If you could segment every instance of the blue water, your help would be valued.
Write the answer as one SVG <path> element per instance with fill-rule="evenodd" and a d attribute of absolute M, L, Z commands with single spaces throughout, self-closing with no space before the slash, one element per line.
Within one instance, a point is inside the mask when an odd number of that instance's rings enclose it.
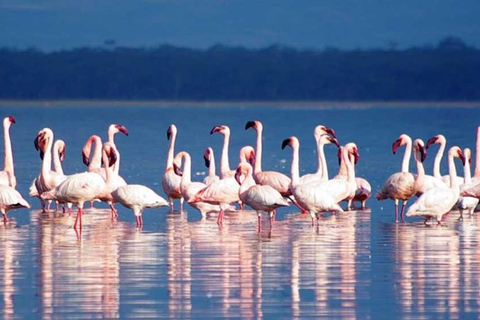
<path fill-rule="evenodd" d="M 223 229 L 218 228 L 215 217 L 202 221 L 198 212 L 187 206 L 186 212 L 169 214 L 167 208 L 144 211 L 144 229 L 137 229 L 133 213 L 118 204 L 119 220 L 111 222 L 106 205 L 100 204 L 85 215 L 83 232 L 79 239 L 73 229 L 74 217 L 58 213 L 41 214 L 38 199 L 29 199 L 33 209 L 10 211 L 11 222 L 0 226 L 0 318 L 135 318 L 235 318 L 284 317 L 387 318 L 458 318 L 477 317 L 480 304 L 480 254 L 480 220 L 476 216 L 459 221 L 456 212 L 449 216 L 444 227 L 425 228 L 419 219 L 395 225 L 392 201 L 368 200 L 368 210 L 325 216 L 317 228 L 311 228 L 309 217 L 301 214 L 292 206 L 278 211 L 273 231 L 256 232 L 256 214 L 252 211 L 226 215 Z M 29 185 L 40 169 L 40 161 L 32 142 L 40 128 L 49 127 L 67 144 L 67 157 L 63 165 L 66 174 L 85 171 L 81 158 L 81 147 L 92 133 L 106 138 L 107 125 L 114 123 L 124 124 L 131 131 L 128 137 L 117 135 L 116 143 L 122 155 L 121 174 L 128 182 L 147 185 L 162 195 L 161 182 L 168 144 L 165 131 L 172 122 L 178 127 L 176 152 L 184 150 L 192 154 L 194 179 L 202 180 L 204 172 L 202 153 L 208 145 L 215 149 L 218 169 L 222 136 L 208 134 L 213 126 L 224 124 L 231 128 L 230 161 L 232 168 L 238 162 L 238 151 L 243 145 L 255 145 L 255 132 L 243 129 L 248 120 L 261 120 L 264 125 L 263 169 L 290 172 L 291 149 L 281 150 L 282 140 L 294 134 L 301 142 L 301 169 L 304 174 L 317 169 L 313 130 L 317 124 L 334 127 L 341 143 L 357 142 L 361 156 L 356 175 L 368 178 L 375 192 L 390 174 L 399 170 L 402 154 L 392 155 L 391 144 L 402 132 L 425 140 L 438 133 L 446 135 L 449 145 L 474 148 L 480 108 L 384 108 L 338 109 L 242 107 L 225 108 L 191 107 L 164 108 L 146 107 L 48 107 L 2 106 L 0 117 L 11 115 L 18 121 L 11 129 L 18 189 L 27 199 Z M 331 177 L 338 169 L 335 147 L 326 146 Z M 430 175 L 436 146 L 432 148 L 424 165 Z M 442 173 L 446 174 L 446 163 L 442 163 Z"/>

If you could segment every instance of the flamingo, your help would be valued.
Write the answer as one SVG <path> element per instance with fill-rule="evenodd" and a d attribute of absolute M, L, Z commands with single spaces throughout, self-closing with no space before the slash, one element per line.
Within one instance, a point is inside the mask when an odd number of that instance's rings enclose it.
<path fill-rule="evenodd" d="M 40 174 L 37 179 L 36 187 L 40 195 L 44 192 L 49 191 L 56 187 L 66 179 L 66 176 L 62 173 L 51 170 L 52 154 L 52 150 L 51 152 L 54 136 L 52 130 L 48 128 L 44 128 L 38 132 L 37 136 L 34 142 L 35 148 L 40 151 L 40 156 L 42 159 L 42 166 Z M 41 209 L 45 212 L 45 206 Z M 50 210 L 49 206 L 46 210 Z"/>
<path fill-rule="evenodd" d="M 471 182 L 475 184 L 480 183 L 480 126 L 477 127 L 476 146 L 475 163 L 474 176 Z"/>
<path fill-rule="evenodd" d="M 55 174 L 61 175 L 65 176 L 63 171 L 62 164 L 60 164 L 64 161 L 66 154 L 66 145 L 64 141 L 59 139 L 60 140 L 56 140 L 53 146 L 53 154 L 54 170 Z M 45 203 L 40 196 L 45 190 L 42 189 L 40 173 L 37 177 L 33 180 L 29 189 L 29 197 L 36 197 L 40 199 L 42 210 L 45 211 Z M 50 209 L 51 200 L 48 204 L 47 210 L 51 210 Z M 40 149 L 44 149 L 43 143 L 39 147 Z M 43 155 L 43 151 L 40 152 L 41 158 Z M 58 210 L 58 207 L 55 208 Z"/>
<path fill-rule="evenodd" d="M 10 126 L 16 122 L 14 117 L 8 116 L 3 119 L 4 139 L 4 170 L 0 172 L 0 185 L 9 186 L 16 189 L 16 179 L 14 171 L 14 164 L 12 148 L 10 136 Z"/>
<path fill-rule="evenodd" d="M 352 200 L 353 204 L 356 201 L 360 202 L 363 211 L 366 207 L 366 200 L 370 199 L 371 193 L 371 186 L 367 180 L 363 178 L 359 177 L 355 177 L 356 185 L 356 189 L 354 198 Z M 353 171 L 353 175 L 355 176 L 355 165 L 358 161 L 359 157 L 357 145 L 352 142 L 346 144 L 345 147 L 349 154 L 350 161 L 352 164 L 351 170 Z M 343 161 L 340 161 L 339 173 L 334 177 L 337 179 L 348 179 L 348 175 L 346 163 Z M 341 153 L 339 148 L 338 156 L 339 160 L 341 160 Z"/>
<path fill-rule="evenodd" d="M 209 147 L 204 151 L 204 156 L 205 166 L 209 169 L 208 174 L 209 175 L 204 178 L 203 183 L 206 185 L 208 185 L 219 180 L 220 179 L 218 175 L 216 175 L 216 171 L 214 155 L 213 148 Z"/>
<path fill-rule="evenodd" d="M 321 138 L 330 134 L 334 138 L 336 139 L 336 135 L 333 128 L 326 127 L 322 125 L 317 125 L 314 130 L 314 135 L 316 143 L 317 149 L 317 156 L 318 160 L 317 171 L 314 173 L 304 175 L 300 177 L 302 183 L 305 183 L 319 180 L 324 181 L 328 181 L 328 170 L 324 152 L 324 145 L 332 143 L 331 141 L 324 138 Z"/>
<path fill-rule="evenodd" d="M 377 193 L 376 198 L 378 200 L 391 199 L 395 201 L 395 221 L 398 222 L 398 208 L 399 200 L 403 201 L 400 215 L 403 222 L 403 213 L 408 200 L 416 194 L 415 185 L 415 176 L 409 172 L 409 164 L 412 148 L 412 140 L 407 134 L 403 134 L 392 144 L 392 151 L 394 155 L 400 146 L 406 145 L 401 168 L 401 172 L 394 173 L 388 178 L 382 187 Z"/>
<path fill-rule="evenodd" d="M 167 156 L 166 168 L 164 174 L 162 178 L 162 186 L 165 193 L 169 199 L 171 213 L 173 213 L 174 199 L 180 199 L 180 210 L 183 210 L 183 199 L 180 188 L 181 177 L 175 174 L 173 165 L 174 155 L 174 150 L 177 132 L 177 127 L 172 123 L 167 130 L 167 139 L 170 140 L 170 143 Z"/>
<path fill-rule="evenodd" d="M 30 208 L 29 204 L 21 195 L 17 190 L 10 186 L 0 185 L 0 211 L 2 214 L 4 223 L 8 222 L 7 212 L 12 209 L 26 208 Z"/>
<path fill-rule="evenodd" d="M 89 172 L 85 172 L 76 174 L 69 176 L 60 184 L 52 190 L 42 193 L 41 197 L 45 200 L 56 200 L 62 203 L 72 203 L 76 205 L 78 210 L 74 226 L 74 229 L 77 230 L 77 224 L 82 230 L 82 224 L 83 206 L 85 202 L 97 199 L 107 202 L 113 202 L 114 198 L 111 194 L 113 190 L 111 188 L 112 178 L 115 174 L 113 167 L 116 160 L 116 149 L 112 144 L 107 142 L 102 146 L 102 159 L 106 167 L 106 181 L 100 174 Z"/>
<path fill-rule="evenodd" d="M 224 136 L 224 141 L 222 149 L 221 159 L 220 172 L 220 178 L 226 178 L 233 177 L 235 174 L 235 170 L 231 170 L 230 168 L 229 161 L 229 155 L 228 157 L 229 150 L 230 130 L 228 126 L 222 125 L 221 126 L 217 126 L 213 127 L 210 133 L 211 134 L 218 132 Z"/>
<path fill-rule="evenodd" d="M 247 204 L 257 212 L 258 220 L 258 231 L 259 233 L 261 228 L 260 217 L 262 211 L 267 212 L 269 216 L 271 230 L 272 228 L 275 210 L 280 207 L 289 206 L 288 202 L 285 200 L 279 192 L 270 186 L 266 186 L 256 185 L 253 176 L 253 168 L 249 163 L 245 162 L 239 164 L 236 171 L 235 178 L 240 185 L 239 196 L 243 203 Z"/>
<path fill-rule="evenodd" d="M 440 146 L 438 150 L 434 161 L 433 176 L 438 179 L 442 180 L 446 186 L 440 184 L 436 184 L 431 187 L 446 187 L 446 188 L 450 187 L 450 179 L 449 175 L 442 176 L 440 173 L 440 168 L 441 162 L 446 146 L 446 137 L 440 134 L 428 139 L 426 147 L 428 150 L 430 146 L 434 144 L 439 144 Z M 464 179 L 461 177 L 456 177 L 458 185 L 464 184 Z M 429 186 L 431 186 L 427 185 L 427 190 Z M 435 183 L 434 181 L 430 183 Z"/>
<path fill-rule="evenodd" d="M 190 202 L 200 190 L 204 189 L 208 185 L 201 182 L 191 182 L 191 157 L 187 152 L 183 151 L 177 154 L 175 158 L 174 165 L 174 170 L 177 175 L 181 176 L 181 190 L 182 196 L 189 205 L 196 209 L 200 211 L 202 218 L 206 217 L 207 213 L 215 212 L 219 212 L 221 210 L 219 205 L 212 204 L 205 202 L 196 202 L 194 203 Z M 182 160 L 183 158 L 183 173 L 180 169 L 176 164 L 178 162 Z M 236 210 L 233 206 L 227 209 L 234 211 Z"/>
<path fill-rule="evenodd" d="M 112 192 L 113 199 L 117 202 L 121 203 L 123 206 L 132 210 L 136 218 L 137 223 L 137 227 L 143 227 L 143 220 L 142 213 L 145 208 L 156 208 L 164 206 L 168 206 L 169 204 L 166 200 L 157 194 L 151 189 L 142 185 L 132 184 L 130 185 L 125 185 L 118 188 Z"/>
<path fill-rule="evenodd" d="M 471 158 L 471 151 L 469 148 L 465 148 L 463 152 L 465 157 L 464 172 L 464 184 L 459 187 L 461 192 L 474 186 L 472 183 L 470 168 Z M 474 197 L 461 196 L 459 200 L 459 205 L 461 217 L 462 219 L 464 210 L 468 210 L 470 216 L 472 215 L 479 202 L 479 199 Z"/>
<path fill-rule="evenodd" d="M 312 188 L 312 183 L 300 183 L 299 170 L 299 153 L 300 143 L 296 137 L 293 136 L 284 140 L 282 144 L 282 149 L 289 145 L 292 149 L 292 159 L 291 170 L 292 182 L 290 188 L 293 194 L 301 207 L 305 209 L 310 214 L 312 221 L 312 226 L 315 226 L 315 217 L 319 220 L 319 215 L 325 212 L 331 211 L 332 212 L 344 212 L 332 195 L 324 191 L 317 188 Z"/>
<path fill-rule="evenodd" d="M 438 224 L 441 224 L 441 220 L 444 214 L 448 213 L 457 202 L 459 197 L 460 191 L 456 176 L 456 170 L 454 160 L 454 158 L 460 158 L 463 164 L 465 163 L 465 156 L 459 147 L 455 146 L 449 149 L 448 156 L 448 161 L 450 180 L 450 188 L 447 189 L 443 188 L 433 188 L 422 194 L 408 210 L 406 214 L 407 217 L 420 216 L 425 217 L 424 225 L 426 225 L 428 220 L 432 218 L 436 218 Z"/>

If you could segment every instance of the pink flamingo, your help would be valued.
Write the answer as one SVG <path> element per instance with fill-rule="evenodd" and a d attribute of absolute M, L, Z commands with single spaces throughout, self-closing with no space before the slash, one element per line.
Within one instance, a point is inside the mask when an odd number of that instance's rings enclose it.
<path fill-rule="evenodd" d="M 409 199 L 414 196 L 416 192 L 415 185 L 415 176 L 409 172 L 409 164 L 412 148 L 412 140 L 407 134 L 403 134 L 392 144 L 392 151 L 394 155 L 400 146 L 406 146 L 401 168 L 401 172 L 394 173 L 388 178 L 381 189 L 377 192 L 376 199 L 378 200 L 391 199 L 395 201 L 395 221 L 398 222 L 398 208 L 399 200 L 403 201 L 400 215 L 403 222 L 403 215 L 406 204 Z"/>
<path fill-rule="evenodd" d="M 221 126 L 217 126 L 213 127 L 210 133 L 211 134 L 218 132 L 224 136 L 224 141 L 222 149 L 221 159 L 220 172 L 220 178 L 226 178 L 233 177 L 235 174 L 235 170 L 231 170 L 230 168 L 229 161 L 229 155 L 228 157 L 229 150 L 230 130 L 228 126 L 222 125 Z"/>
<path fill-rule="evenodd" d="M 10 128 L 12 124 L 15 124 L 15 118 L 10 116 L 4 118 L 3 122 L 4 136 L 4 170 L 0 172 L 0 185 L 9 186 L 16 189 L 16 179 L 14 171 L 14 164 L 12 148 L 10 136 Z"/>
<path fill-rule="evenodd" d="M 434 144 L 439 144 L 440 146 L 434 161 L 433 176 L 439 180 L 443 181 L 443 185 L 435 181 L 430 181 L 430 178 L 426 178 L 428 179 L 427 185 L 425 185 L 425 190 L 421 190 L 424 191 L 431 187 L 438 187 L 449 188 L 450 184 L 450 179 L 449 175 L 442 176 L 440 172 L 440 168 L 441 162 L 446 146 L 446 137 L 440 134 L 428 139 L 426 147 L 428 150 L 430 146 Z M 462 185 L 464 182 L 463 177 L 456 177 L 458 185 Z"/>
<path fill-rule="evenodd" d="M 289 206 L 288 202 L 283 197 L 279 192 L 270 186 L 266 186 L 256 185 L 253 176 L 253 168 L 249 163 L 245 162 L 239 164 L 236 171 L 235 178 L 240 185 L 239 196 L 243 203 L 247 204 L 257 212 L 258 220 L 258 225 L 257 229 L 259 233 L 261 229 L 260 216 L 262 211 L 267 212 L 269 216 L 270 224 L 270 229 L 272 229 L 275 210 L 280 207 Z"/>
<path fill-rule="evenodd" d="M 53 189 L 47 192 L 42 193 L 41 197 L 45 200 L 56 200 L 62 203 L 72 203 L 76 205 L 78 210 L 74 226 L 74 229 L 77 230 L 77 224 L 82 230 L 82 224 L 83 206 L 85 202 L 95 199 L 99 199 L 106 202 L 113 202 L 112 189 L 112 178 L 115 174 L 113 167 L 116 160 L 116 150 L 114 146 L 108 142 L 103 145 L 102 152 L 102 158 L 106 168 L 106 181 L 98 173 L 86 172 L 80 173 L 69 176 L 63 182 Z"/>
<path fill-rule="evenodd" d="M 464 184 L 460 186 L 460 191 L 462 192 L 465 190 L 469 189 L 475 185 L 472 182 L 471 174 L 470 169 L 471 155 L 471 151 L 469 148 L 465 148 L 463 152 L 465 157 L 464 170 Z M 479 198 L 465 196 L 461 196 L 458 204 L 460 211 L 461 218 L 463 218 L 463 213 L 466 209 L 471 217 L 479 202 Z"/>
<path fill-rule="evenodd" d="M 165 193 L 169 199 L 171 213 L 173 213 L 174 199 L 180 199 L 180 210 L 183 210 L 183 199 L 180 188 L 181 177 L 175 174 L 173 165 L 174 155 L 174 150 L 177 132 L 177 127 L 172 123 L 167 130 L 167 139 L 170 140 L 170 143 L 167 155 L 166 169 L 162 178 L 162 186 Z"/>
<path fill-rule="evenodd" d="M 0 185 L 0 211 L 2 214 L 4 223 L 8 222 L 7 214 L 9 210 L 21 208 L 30 208 L 30 206 L 26 200 L 21 196 L 19 192 L 12 187 L 3 185 Z"/>
<path fill-rule="evenodd" d="M 143 218 L 142 214 L 145 208 L 156 208 L 164 206 L 168 206 L 169 204 L 166 200 L 157 194 L 151 189 L 145 186 L 141 185 L 131 184 L 133 185 L 125 185 L 118 188 L 111 193 L 115 201 L 120 203 L 127 208 L 131 209 L 136 217 L 137 227 L 143 227 Z"/>
<path fill-rule="evenodd" d="M 299 173 L 299 153 L 300 143 L 296 137 L 293 136 L 284 140 L 282 144 L 282 149 L 289 145 L 292 149 L 292 155 L 291 174 L 292 178 L 291 189 L 293 194 L 301 207 L 305 209 L 309 213 L 312 220 L 312 226 L 315 226 L 315 217 L 318 221 L 320 215 L 324 212 L 344 212 L 332 195 L 318 188 L 313 187 L 316 183 L 301 183 Z"/>
<path fill-rule="evenodd" d="M 436 218 L 438 224 L 441 224 L 441 220 L 444 214 L 448 213 L 457 202 L 459 197 L 460 191 L 456 176 L 456 170 L 454 162 L 454 158 L 461 158 L 463 165 L 465 162 L 465 158 L 460 148 L 455 146 L 448 151 L 448 161 L 450 180 L 450 188 L 447 189 L 443 188 L 433 188 L 422 194 L 408 210 L 406 214 L 407 217 L 418 216 L 426 217 L 424 223 L 426 226 L 427 221 L 432 218 Z M 467 191 L 465 195 L 469 195 Z"/>

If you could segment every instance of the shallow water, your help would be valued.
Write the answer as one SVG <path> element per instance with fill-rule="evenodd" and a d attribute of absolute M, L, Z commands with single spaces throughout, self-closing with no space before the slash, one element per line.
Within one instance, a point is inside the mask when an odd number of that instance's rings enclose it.
<path fill-rule="evenodd" d="M 399 318 L 457 318 L 476 317 L 480 306 L 479 235 L 480 220 L 476 216 L 459 221 L 456 212 L 449 215 L 445 226 L 425 228 L 419 219 L 395 225 L 392 201 L 377 202 L 374 198 L 368 201 L 368 210 L 325 216 L 317 228 L 311 228 L 309 217 L 292 207 L 279 210 L 273 230 L 269 233 L 267 219 L 262 219 L 263 232 L 256 233 L 257 215 L 252 211 L 227 214 L 222 230 L 217 227 L 215 215 L 202 221 L 198 212 L 188 207 L 184 213 L 169 214 L 167 209 L 146 210 L 144 214 L 145 227 L 140 231 L 130 210 L 117 205 L 120 218 L 113 223 L 104 204 L 86 210 L 83 233 L 78 237 L 72 227 L 75 218 L 59 213 L 41 214 L 38 199 L 29 199 L 33 209 L 10 211 L 10 224 L 0 226 L 0 266 L 0 308 L 3 318 L 22 318 L 33 314 L 39 318 L 202 318 L 223 317 L 236 318 L 329 316 L 337 318 L 383 318 L 387 315 Z M 341 144 L 355 140 L 360 149 L 361 157 L 356 173 L 370 180 L 374 193 L 387 177 L 400 168 L 402 154 L 392 155 L 391 144 L 402 132 L 425 140 L 440 132 L 447 137 L 449 145 L 474 148 L 476 123 L 480 110 L 472 108 L 377 108 L 324 110 L 303 108 L 175 108 L 2 107 L 2 115 L 15 115 L 17 122 L 11 129 L 18 189 L 27 198 L 30 183 L 40 170 L 40 160 L 33 147 L 33 141 L 40 128 L 49 127 L 67 143 L 67 158 L 64 163 L 65 173 L 84 171 L 80 151 L 88 136 L 95 133 L 105 137 L 108 124 L 123 123 L 130 131 L 129 137 L 117 136 L 116 143 L 121 152 L 121 174 L 128 182 L 145 184 L 162 195 L 160 180 L 164 169 L 167 146 L 166 129 L 171 122 L 178 126 L 177 151 L 186 150 L 192 155 L 195 179 L 202 180 L 205 170 L 201 156 L 208 145 L 215 149 L 218 169 L 222 136 L 208 134 L 213 126 L 223 124 L 231 127 L 230 161 L 232 168 L 237 161 L 239 147 L 255 143 L 255 132 L 243 130 L 247 121 L 257 119 L 264 123 L 264 168 L 289 172 L 291 149 L 281 150 L 282 140 L 294 134 L 301 140 L 301 169 L 305 173 L 316 170 L 313 129 L 318 123 L 334 127 Z M 326 146 L 331 177 L 338 168 L 335 148 Z M 436 147 L 432 147 L 426 161 L 426 170 L 430 173 Z"/>

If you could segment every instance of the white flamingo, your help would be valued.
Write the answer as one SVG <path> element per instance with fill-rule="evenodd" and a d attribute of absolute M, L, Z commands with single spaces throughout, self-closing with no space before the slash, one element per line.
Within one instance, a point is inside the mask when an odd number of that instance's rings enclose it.
<path fill-rule="evenodd" d="M 169 199 L 170 207 L 171 212 L 173 212 L 174 204 L 174 199 L 180 199 L 180 210 L 183 210 L 183 199 L 180 188 L 181 177 L 175 174 L 173 165 L 174 155 L 174 150 L 177 132 L 177 127 L 172 123 L 167 130 L 167 139 L 170 140 L 170 143 L 167 155 L 166 169 L 162 178 L 162 186 L 165 193 Z"/>
<path fill-rule="evenodd" d="M 7 214 L 9 210 L 23 208 L 31 208 L 27 201 L 23 198 L 19 192 L 12 187 L 3 185 L 0 185 L 0 211 L 2 214 L 4 223 L 8 222 Z"/>
<path fill-rule="evenodd" d="M 408 200 L 416 194 L 415 185 L 415 176 L 409 172 L 409 165 L 412 148 L 412 140 L 407 134 L 403 134 L 392 144 L 392 151 L 394 155 L 400 146 L 406 145 L 401 168 L 401 172 L 394 173 L 388 178 L 382 187 L 377 193 L 376 198 L 378 200 L 391 199 L 395 201 L 395 221 L 398 222 L 398 208 L 399 200 L 403 200 L 400 216 L 403 222 L 403 213 Z"/>
<path fill-rule="evenodd" d="M 10 116 L 3 119 L 4 139 L 4 170 L 0 172 L 0 185 L 9 186 L 16 189 L 16 179 L 14 169 L 14 164 L 12 148 L 10 134 L 10 128 L 12 124 L 15 124 L 15 118 Z"/>
<path fill-rule="evenodd" d="M 299 169 L 299 152 L 300 144 L 297 138 L 293 136 L 284 140 L 282 144 L 282 150 L 288 145 L 293 149 L 292 156 L 291 174 L 292 178 L 291 189 L 293 194 L 301 207 L 305 209 L 310 214 L 312 221 L 312 227 L 315 223 L 315 217 L 318 221 L 320 215 L 324 212 L 343 212 L 342 208 L 338 205 L 333 196 L 323 190 L 316 188 L 312 188 L 312 183 L 300 184 Z"/>
<path fill-rule="evenodd" d="M 345 147 L 349 154 L 349 158 L 352 165 L 351 169 L 355 177 L 356 185 L 356 189 L 354 198 L 352 200 L 352 204 L 356 201 L 360 202 L 363 210 L 366 208 L 366 201 L 370 198 L 371 194 L 371 186 L 369 182 L 364 178 L 360 177 L 356 177 L 355 170 L 355 166 L 358 161 L 360 157 L 358 152 L 358 148 L 356 144 L 351 142 L 346 144 Z M 339 172 L 334 178 L 348 180 L 348 175 L 347 166 L 345 162 L 341 160 L 341 153 L 339 148 L 338 156 L 340 161 L 340 165 Z"/>
<path fill-rule="evenodd" d="M 425 218 L 424 224 L 426 225 L 427 221 L 432 218 L 436 219 L 438 224 L 441 224 L 441 220 L 444 214 L 448 213 L 457 202 L 459 197 L 460 192 L 456 177 L 456 170 L 454 160 L 456 157 L 461 159 L 463 164 L 465 162 L 465 158 L 460 148 L 456 146 L 450 148 L 448 155 L 448 163 L 450 179 L 450 188 L 447 189 L 443 188 L 433 188 L 422 194 L 408 210 L 406 214 L 407 217 L 420 216 Z"/>
<path fill-rule="evenodd" d="M 204 219 L 208 213 L 219 212 L 221 209 L 219 205 L 212 204 L 205 202 L 196 202 L 194 203 L 190 202 L 200 190 L 204 189 L 208 185 L 201 182 L 191 182 L 191 157 L 187 152 L 183 151 L 177 154 L 175 158 L 174 165 L 174 170 L 177 175 L 181 176 L 181 190 L 182 196 L 189 205 L 198 210 L 199 210 Z M 180 167 L 175 164 L 178 162 L 182 162 L 183 159 L 183 171 L 180 170 Z M 233 206 L 227 209 L 234 211 L 236 210 Z"/>
<path fill-rule="evenodd" d="M 108 142 L 103 145 L 102 152 L 102 158 L 106 168 L 106 181 L 100 174 L 89 172 L 84 172 L 68 176 L 66 180 L 50 191 L 42 193 L 41 197 L 45 200 L 56 200 L 62 203 L 71 203 L 76 205 L 78 210 L 74 226 L 74 229 L 77 230 L 77 224 L 82 230 L 82 224 L 83 206 L 85 202 L 97 199 L 107 202 L 113 202 L 112 190 L 111 187 L 112 179 L 115 174 L 113 167 L 116 160 L 116 150 L 114 146 Z"/>
<path fill-rule="evenodd" d="M 272 228 L 275 210 L 280 207 L 289 206 L 288 202 L 283 197 L 279 192 L 270 186 L 266 186 L 256 185 L 253 176 L 253 168 L 249 163 L 245 162 L 239 164 L 236 171 L 235 178 L 240 185 L 239 196 L 243 203 L 247 204 L 257 212 L 258 220 L 258 225 L 257 229 L 259 233 L 261 228 L 260 218 L 261 212 L 268 212 L 270 223 L 270 229 Z"/>
<path fill-rule="evenodd" d="M 229 127 L 224 125 L 216 126 L 212 128 L 210 134 L 216 133 L 218 132 L 224 136 L 224 140 L 220 162 L 220 179 L 232 177 L 235 175 L 235 170 L 230 170 L 229 159 L 229 149 L 230 131 Z"/>
<path fill-rule="evenodd" d="M 143 227 L 143 219 L 142 214 L 145 208 L 156 208 L 164 206 L 168 206 L 169 204 L 166 200 L 147 187 L 142 185 L 130 184 L 132 185 L 125 185 L 118 188 L 111 193 L 115 201 L 120 203 L 127 208 L 131 209 L 136 217 L 137 227 Z"/>
<path fill-rule="evenodd" d="M 444 135 L 439 134 L 429 139 L 427 142 L 426 148 L 429 149 L 431 145 L 435 144 L 439 144 L 440 146 L 438 150 L 434 161 L 433 174 L 434 177 L 442 180 L 447 188 L 450 187 L 450 179 L 449 175 L 442 176 L 440 172 L 441 161 L 445 150 L 447 141 Z M 457 183 L 460 185 L 464 184 L 464 180 L 463 177 L 456 177 Z M 444 187 L 444 186 L 440 184 L 436 184 L 433 186 L 427 185 L 431 182 L 425 182 L 427 183 L 426 187 L 427 191 L 429 187 Z"/>
<path fill-rule="evenodd" d="M 471 156 L 471 151 L 469 148 L 465 148 L 463 152 L 465 157 L 464 172 L 464 184 L 459 187 L 461 192 L 474 186 L 472 182 L 471 174 L 470 170 Z M 474 197 L 461 196 L 458 203 L 460 210 L 461 218 L 463 217 L 463 213 L 466 209 L 468 211 L 470 216 L 472 215 L 479 202 L 479 199 Z"/>
<path fill-rule="evenodd" d="M 208 175 L 204 178 L 203 182 L 206 186 L 221 179 L 219 177 L 216 173 L 215 161 L 213 149 L 209 147 L 205 150 L 203 158 L 204 156 L 205 165 L 208 169 Z"/>

